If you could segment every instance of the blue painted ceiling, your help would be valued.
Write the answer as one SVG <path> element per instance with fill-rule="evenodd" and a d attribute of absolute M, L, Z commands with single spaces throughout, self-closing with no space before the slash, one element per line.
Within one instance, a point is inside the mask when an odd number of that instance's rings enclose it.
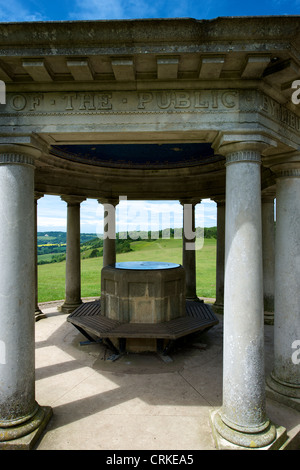
<path fill-rule="evenodd" d="M 215 155 L 210 143 L 188 143 L 180 144 L 176 143 L 174 144 L 113 144 L 53 145 L 51 148 L 51 154 L 71 161 L 104 167 L 117 168 L 140 169 L 182 168 L 204 164 L 222 159 L 222 157 Z"/>

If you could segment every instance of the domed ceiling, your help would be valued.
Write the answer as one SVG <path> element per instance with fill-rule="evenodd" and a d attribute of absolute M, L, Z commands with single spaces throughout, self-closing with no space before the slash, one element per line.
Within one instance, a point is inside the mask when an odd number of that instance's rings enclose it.
<path fill-rule="evenodd" d="M 182 168 L 216 162 L 222 159 L 223 157 L 215 155 L 210 143 L 197 143 L 171 144 L 114 144 L 54 145 L 51 148 L 51 154 L 74 162 L 105 167 L 116 168 L 145 169 Z"/>

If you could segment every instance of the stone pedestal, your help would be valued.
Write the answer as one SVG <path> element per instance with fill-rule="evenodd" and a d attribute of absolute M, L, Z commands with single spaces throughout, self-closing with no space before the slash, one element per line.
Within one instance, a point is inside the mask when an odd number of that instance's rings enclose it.
<path fill-rule="evenodd" d="M 81 297 L 81 285 L 80 240 L 80 203 L 86 199 L 74 196 L 63 196 L 61 199 L 67 202 L 67 238 L 66 261 L 66 296 L 64 304 L 61 307 L 61 311 L 68 314 L 75 310 L 82 302 Z"/>
<path fill-rule="evenodd" d="M 268 380 L 269 387 L 281 396 L 289 397 L 298 402 L 298 409 L 300 409 L 300 367 L 299 363 L 300 335 L 300 303 L 299 299 L 300 287 L 300 159 L 298 155 L 298 163 L 285 164 L 282 170 L 276 167 L 277 172 L 276 191 L 276 239 L 275 246 L 276 250 L 275 267 L 275 301 L 274 324 L 274 369 Z"/>
<path fill-rule="evenodd" d="M 229 143 L 221 148 L 226 157 L 226 232 L 224 306 L 224 351 L 223 384 L 223 405 L 214 418 L 215 429 L 225 440 L 243 447 L 265 447 L 276 439 L 276 427 L 270 423 L 266 415 L 265 402 L 264 349 L 263 292 L 261 213 L 260 151 L 263 147 L 262 142 L 251 142 Z"/>
<path fill-rule="evenodd" d="M 35 321 L 34 317 L 35 305 L 35 250 L 34 243 L 35 239 L 34 182 L 34 159 L 26 153 L 26 149 L 17 150 L 17 146 L 13 146 L 13 150 L 8 151 L 4 149 L 0 154 L 0 200 L 5 203 L 0 204 L 0 218 L 1 222 L 0 240 L 0 358 L 0 449 L 13 447 L 17 439 L 26 439 L 26 448 L 29 448 L 32 442 L 30 435 L 38 433 L 45 425 L 49 418 L 49 413 L 35 401 L 35 344 L 34 329 Z M 22 441 L 18 440 L 18 445 L 22 445 Z"/>
<path fill-rule="evenodd" d="M 128 323 L 129 331 L 135 331 L 134 324 L 154 324 L 167 322 L 174 319 L 185 316 L 185 269 L 181 266 L 170 263 L 128 262 L 107 266 L 102 269 L 101 278 L 101 314 L 112 320 L 116 320 L 122 323 Z M 142 335 L 137 334 L 126 340 L 126 350 L 132 352 L 157 351 L 157 341 L 154 334 L 151 338 L 148 334 Z M 113 343 L 117 338 L 111 338 Z M 145 328 L 145 333 L 150 329 Z"/>
<path fill-rule="evenodd" d="M 135 323 L 158 323 L 168 321 L 185 315 L 185 271 L 182 266 L 169 263 L 130 262 L 126 263 L 117 263 L 112 266 L 107 266 L 102 269 L 101 278 L 101 313 L 108 318 L 122 322 Z"/>

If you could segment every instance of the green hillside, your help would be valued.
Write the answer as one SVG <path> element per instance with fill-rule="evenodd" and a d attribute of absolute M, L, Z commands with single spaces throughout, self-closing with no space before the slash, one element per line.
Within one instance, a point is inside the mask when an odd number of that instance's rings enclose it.
<path fill-rule="evenodd" d="M 57 263 L 65 261 L 66 257 L 66 248 L 67 236 L 66 232 L 38 232 L 37 243 L 38 263 L 39 265 L 51 263 Z M 117 254 L 130 252 L 135 249 L 134 247 L 139 250 L 146 248 L 148 249 L 155 240 L 151 240 L 151 232 L 131 232 L 131 238 L 128 238 L 126 234 L 121 233 L 116 235 L 116 250 Z M 103 256 L 103 239 L 98 237 L 96 234 L 82 233 L 80 236 L 80 243 L 81 259 L 94 258 Z M 216 238 L 216 226 L 209 228 L 204 228 L 204 235 L 206 239 Z M 169 229 L 165 231 L 174 241 L 174 229 Z M 164 234 L 161 230 L 158 237 L 162 242 L 169 238 L 163 238 Z"/>
<path fill-rule="evenodd" d="M 166 239 L 131 241 L 129 244 L 130 251 L 123 253 L 121 252 L 117 254 L 117 262 L 126 261 L 164 261 L 182 264 L 182 240 L 171 238 Z M 204 247 L 196 252 L 197 295 L 201 297 L 215 297 L 216 281 L 216 238 L 204 238 Z M 100 254 L 102 247 L 95 248 L 96 240 L 91 239 L 86 241 L 81 247 L 82 248 L 81 255 L 82 259 L 81 266 L 81 291 L 82 297 L 87 297 L 100 296 L 100 281 L 102 264 L 103 260 L 102 256 L 94 257 L 89 257 L 93 249 L 98 249 Z M 64 299 L 65 295 L 65 261 L 48 264 L 43 264 L 38 267 L 39 297 L 39 302 Z"/>
<path fill-rule="evenodd" d="M 38 232 L 37 248 L 38 250 L 38 263 L 39 265 L 51 263 L 58 263 L 64 261 L 66 258 L 66 232 Z M 103 239 L 99 238 L 96 234 L 83 234 L 80 235 L 80 244 L 81 258 L 83 259 L 103 256 Z M 116 245 L 116 253 L 127 252 L 131 251 L 130 245 L 130 241 L 125 239 L 119 239 L 117 236 Z"/>

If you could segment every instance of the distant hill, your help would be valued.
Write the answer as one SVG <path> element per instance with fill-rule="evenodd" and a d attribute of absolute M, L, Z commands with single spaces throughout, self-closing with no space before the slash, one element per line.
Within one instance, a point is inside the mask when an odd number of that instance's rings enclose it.
<path fill-rule="evenodd" d="M 66 254 L 67 232 L 49 231 L 47 232 L 38 232 L 37 234 L 38 264 L 44 264 L 60 262 L 65 260 Z M 83 259 L 103 256 L 103 238 L 99 238 L 97 234 L 89 233 L 80 233 L 80 244 L 81 258 Z M 138 241 L 150 242 L 152 232 L 138 232 L 130 232 L 130 238 L 124 232 L 116 234 L 116 253 L 124 253 L 132 251 L 131 244 Z M 174 238 L 174 229 L 164 229 L 166 230 L 156 232 L 157 238 Z M 217 227 L 211 227 L 209 228 L 204 228 L 204 238 L 217 238 Z"/>
<path fill-rule="evenodd" d="M 48 231 L 46 232 L 37 232 L 37 240 L 38 260 L 38 264 L 44 264 L 63 261 L 66 256 L 66 249 L 67 233 L 58 231 Z M 81 245 L 89 241 L 97 239 L 98 240 L 97 234 L 84 233 L 80 235 L 80 241 Z"/>
<path fill-rule="evenodd" d="M 67 236 L 66 232 L 38 232 L 37 237 L 38 260 L 38 264 L 45 264 L 64 261 L 66 257 L 66 246 Z M 97 234 L 83 233 L 80 236 L 80 244 L 81 258 L 83 259 L 103 256 L 103 239 L 98 237 Z M 116 248 L 117 253 L 131 252 L 130 241 L 126 239 L 119 239 L 117 233 Z"/>
<path fill-rule="evenodd" d="M 47 232 L 37 232 L 37 239 L 38 245 L 47 244 L 55 244 L 66 243 L 67 238 L 67 234 L 66 232 L 56 231 L 49 231 Z M 80 242 L 82 243 L 95 238 L 97 237 L 97 234 L 86 233 L 82 233 L 81 235 L 80 233 Z"/>

